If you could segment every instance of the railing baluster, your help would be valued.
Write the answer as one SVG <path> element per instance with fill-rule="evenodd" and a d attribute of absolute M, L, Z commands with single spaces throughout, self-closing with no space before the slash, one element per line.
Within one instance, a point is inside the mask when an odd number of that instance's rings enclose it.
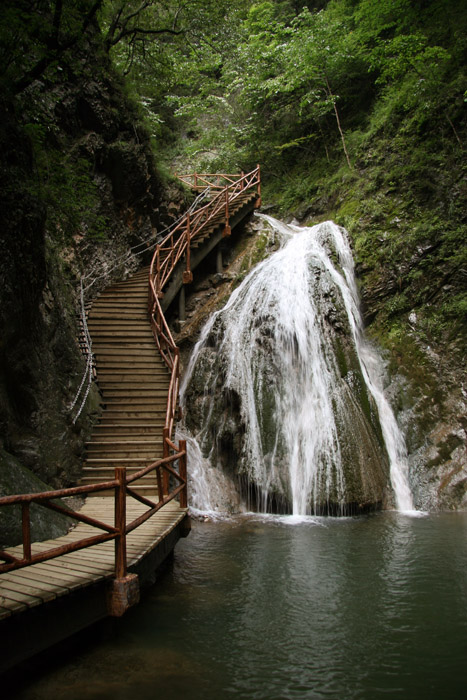
<path fill-rule="evenodd" d="M 30 519 L 30 506 L 29 502 L 22 503 L 22 529 L 23 551 L 23 555 L 24 559 L 29 561 L 31 558 L 31 542 Z"/>
<path fill-rule="evenodd" d="M 169 451 L 170 449 L 167 440 L 170 439 L 169 428 L 165 427 L 163 430 L 163 457 L 164 459 L 169 457 Z M 162 477 L 162 498 L 169 494 L 169 475 L 168 471 L 164 469 Z"/>
<path fill-rule="evenodd" d="M 225 195 L 225 225 L 223 235 L 223 237 L 227 237 L 231 235 L 231 228 L 229 224 L 229 193 L 228 188 L 226 188 Z"/>
<path fill-rule="evenodd" d="M 183 274 L 183 283 L 185 284 L 190 283 L 193 279 L 193 277 L 190 266 L 191 250 L 191 222 L 190 213 L 187 214 L 186 231 L 186 268 Z"/>
<path fill-rule="evenodd" d="M 127 571 L 126 542 L 126 467 L 115 467 L 115 480 L 118 482 L 115 490 L 115 527 L 118 533 L 115 543 L 115 579 L 125 578 Z"/>
<path fill-rule="evenodd" d="M 257 168 L 257 198 L 255 204 L 255 208 L 259 208 L 261 205 L 261 185 L 260 170 L 260 166 L 258 163 Z"/>

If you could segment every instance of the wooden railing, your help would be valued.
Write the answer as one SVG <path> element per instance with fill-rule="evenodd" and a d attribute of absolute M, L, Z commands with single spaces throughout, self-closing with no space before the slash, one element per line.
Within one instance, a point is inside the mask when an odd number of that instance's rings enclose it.
<path fill-rule="evenodd" d="M 155 313 L 158 328 L 160 320 L 157 310 L 157 300 L 163 297 L 163 290 L 178 263 L 185 258 L 184 284 L 192 280 L 190 261 L 190 248 L 193 243 L 201 238 L 209 226 L 221 217 L 225 223 L 225 228 L 229 230 L 230 211 L 249 194 L 255 194 L 255 206 L 259 207 L 261 203 L 261 190 L 260 165 L 248 174 L 233 175 L 217 174 L 198 174 L 177 176 L 186 184 L 195 189 L 212 190 L 213 192 L 207 204 L 185 215 L 157 247 L 150 268 L 149 310 L 151 315 Z"/>
<path fill-rule="evenodd" d="M 171 450 L 176 449 L 170 438 L 172 434 L 177 408 L 180 370 L 179 351 L 174 341 L 161 307 L 164 290 L 178 264 L 185 262 L 185 268 L 183 272 L 183 283 L 189 283 L 193 279 L 190 263 L 190 247 L 194 242 L 207 235 L 206 231 L 216 222 L 220 222 L 230 232 L 229 220 L 230 212 L 250 195 L 255 197 L 255 206 L 259 207 L 261 203 L 261 190 L 260 165 L 248 174 L 227 175 L 223 174 L 197 174 L 177 176 L 186 184 L 196 190 L 207 190 L 208 203 L 186 214 L 156 248 L 150 267 L 149 280 L 149 297 L 148 301 L 150 320 L 154 336 L 160 352 L 171 374 L 164 431 L 164 456 L 168 456 Z M 213 195 L 208 190 L 213 190 Z"/>
<path fill-rule="evenodd" d="M 5 551 L 0 551 L 0 574 L 55 558 L 65 554 L 90 547 L 111 540 L 115 540 L 115 578 L 125 578 L 127 571 L 126 544 L 126 536 L 152 516 L 165 505 L 179 495 L 181 508 L 187 508 L 186 489 L 187 472 L 186 467 L 186 441 L 180 441 L 180 445 L 174 454 L 157 461 L 128 477 L 124 467 L 116 467 L 114 479 L 96 484 L 38 493 L 8 496 L 0 498 L 0 507 L 20 505 L 22 509 L 22 540 L 23 556 L 18 558 Z M 33 503 L 59 513 L 79 522 L 85 523 L 104 531 L 104 533 L 82 539 L 35 554 L 32 553 L 30 509 Z M 115 517 L 114 526 L 65 507 L 52 501 L 69 497 L 83 496 L 108 490 L 113 489 L 115 493 Z M 158 487 L 158 502 L 153 501 L 136 493 L 130 485 L 147 474 L 155 470 Z M 148 510 L 130 523 L 126 523 L 126 498 L 127 494 L 146 506 Z M 164 483 L 169 484 L 171 475 L 178 484 L 170 490 L 164 488 Z M 175 461 L 179 462 L 178 473 L 172 466 Z"/>

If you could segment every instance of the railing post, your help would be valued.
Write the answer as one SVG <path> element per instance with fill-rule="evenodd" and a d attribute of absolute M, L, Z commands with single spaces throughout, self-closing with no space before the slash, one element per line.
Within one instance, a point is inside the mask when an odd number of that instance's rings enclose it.
<path fill-rule="evenodd" d="M 126 547 L 126 467 L 115 467 L 115 478 L 117 485 L 115 492 L 115 527 L 118 531 L 118 535 L 115 541 L 115 578 L 120 579 L 125 577 L 127 572 Z"/>
<path fill-rule="evenodd" d="M 181 322 L 185 322 L 186 320 L 186 315 L 185 292 L 185 288 L 182 284 L 179 294 L 178 306 L 179 310 L 179 321 Z"/>
<path fill-rule="evenodd" d="M 167 441 L 170 437 L 168 428 L 163 428 L 163 458 L 169 457 L 169 446 Z M 169 474 L 167 470 L 163 470 L 162 479 L 162 492 L 163 490 L 162 497 L 168 495 L 169 491 Z"/>
<path fill-rule="evenodd" d="M 257 198 L 255 204 L 255 208 L 260 208 L 261 206 L 261 183 L 260 170 L 260 166 L 258 163 L 257 168 L 257 177 L 258 181 L 257 188 Z"/>
<path fill-rule="evenodd" d="M 161 283 L 160 281 L 161 277 L 160 273 L 161 269 L 160 258 L 160 248 L 161 247 L 157 246 L 154 256 L 155 265 L 154 284 L 154 289 L 156 297 L 160 299 L 163 295 L 161 289 Z"/>
<path fill-rule="evenodd" d="M 108 582 L 107 591 L 107 611 L 110 616 L 119 617 L 123 615 L 128 608 L 139 602 L 140 596 L 139 582 L 137 574 L 127 574 L 126 542 L 126 467 L 115 467 L 115 479 L 117 483 L 115 494 L 115 527 L 118 533 L 115 543 L 115 579 Z"/>
<path fill-rule="evenodd" d="M 191 263 L 190 259 L 191 251 L 191 226 L 190 215 L 188 212 L 187 216 L 186 235 L 187 246 L 186 249 L 186 269 L 183 273 L 183 283 L 186 284 L 192 282 L 193 278 L 193 275 L 191 271 Z"/>
<path fill-rule="evenodd" d="M 179 440 L 179 450 L 185 453 L 180 457 L 179 462 L 179 473 L 181 478 L 184 479 L 185 483 L 183 490 L 180 493 L 180 508 L 187 508 L 188 504 L 187 491 L 187 456 L 186 451 L 187 447 L 186 440 Z"/>
<path fill-rule="evenodd" d="M 23 552 L 23 556 L 25 560 L 31 560 L 31 543 L 30 520 L 30 502 L 26 502 L 22 504 L 22 530 Z"/>
<path fill-rule="evenodd" d="M 228 188 L 226 188 L 225 191 L 225 219 L 226 221 L 224 230 L 223 235 L 223 237 L 227 237 L 231 235 L 231 228 L 229 224 L 229 195 Z"/>

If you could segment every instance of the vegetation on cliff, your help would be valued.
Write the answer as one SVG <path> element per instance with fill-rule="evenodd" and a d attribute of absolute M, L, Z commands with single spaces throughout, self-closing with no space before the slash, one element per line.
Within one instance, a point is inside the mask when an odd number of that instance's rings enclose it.
<path fill-rule="evenodd" d="M 230 2 L 222 27 L 207 25 L 209 40 L 173 45 L 172 81 L 164 98 L 158 101 L 157 115 L 177 128 L 180 137 L 169 145 L 168 156 L 193 170 L 247 170 L 259 161 L 263 168 L 264 200 L 282 215 L 292 215 L 309 224 L 331 218 L 348 229 L 353 240 L 368 330 L 387 350 L 393 376 L 398 376 L 397 386 L 392 387 L 394 405 L 405 428 L 415 481 L 422 486 L 417 503 L 445 507 L 466 502 L 465 354 L 467 298 L 466 224 L 467 186 L 465 167 L 467 76 L 467 11 L 454 0 L 320 0 L 305 2 Z M 140 85 L 146 64 L 141 56 L 136 83 Z"/>

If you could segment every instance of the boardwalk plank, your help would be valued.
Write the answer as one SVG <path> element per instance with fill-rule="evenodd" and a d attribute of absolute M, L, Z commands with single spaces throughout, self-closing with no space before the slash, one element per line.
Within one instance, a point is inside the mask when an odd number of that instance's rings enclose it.
<path fill-rule="evenodd" d="M 59 587 L 44 585 L 39 581 L 34 582 L 34 586 L 29 582 L 23 582 L 26 580 L 21 577 L 16 575 L 13 580 L 12 580 L 5 574 L 2 584 L 2 589 L 6 591 L 12 591 L 29 596 L 40 599 L 41 602 L 46 602 L 50 600 L 54 600 L 58 595 L 70 592 L 61 586 Z"/>
<path fill-rule="evenodd" d="M 60 578 L 57 576 L 51 576 L 48 572 L 39 576 L 37 571 L 35 572 L 30 569 L 33 567 L 28 567 L 9 574 L 2 574 L 2 579 L 12 581 L 24 586 L 46 591 L 53 590 L 59 595 L 65 594 L 69 592 L 69 588 L 65 584 L 65 577 Z"/>
<path fill-rule="evenodd" d="M 4 598 L 4 602 L 11 600 L 24 605 L 28 608 L 33 607 L 42 603 L 42 599 L 36 596 L 24 594 L 17 590 L 12 589 L 11 585 L 8 581 L 2 582 L 1 589 L 1 597 Z"/>

